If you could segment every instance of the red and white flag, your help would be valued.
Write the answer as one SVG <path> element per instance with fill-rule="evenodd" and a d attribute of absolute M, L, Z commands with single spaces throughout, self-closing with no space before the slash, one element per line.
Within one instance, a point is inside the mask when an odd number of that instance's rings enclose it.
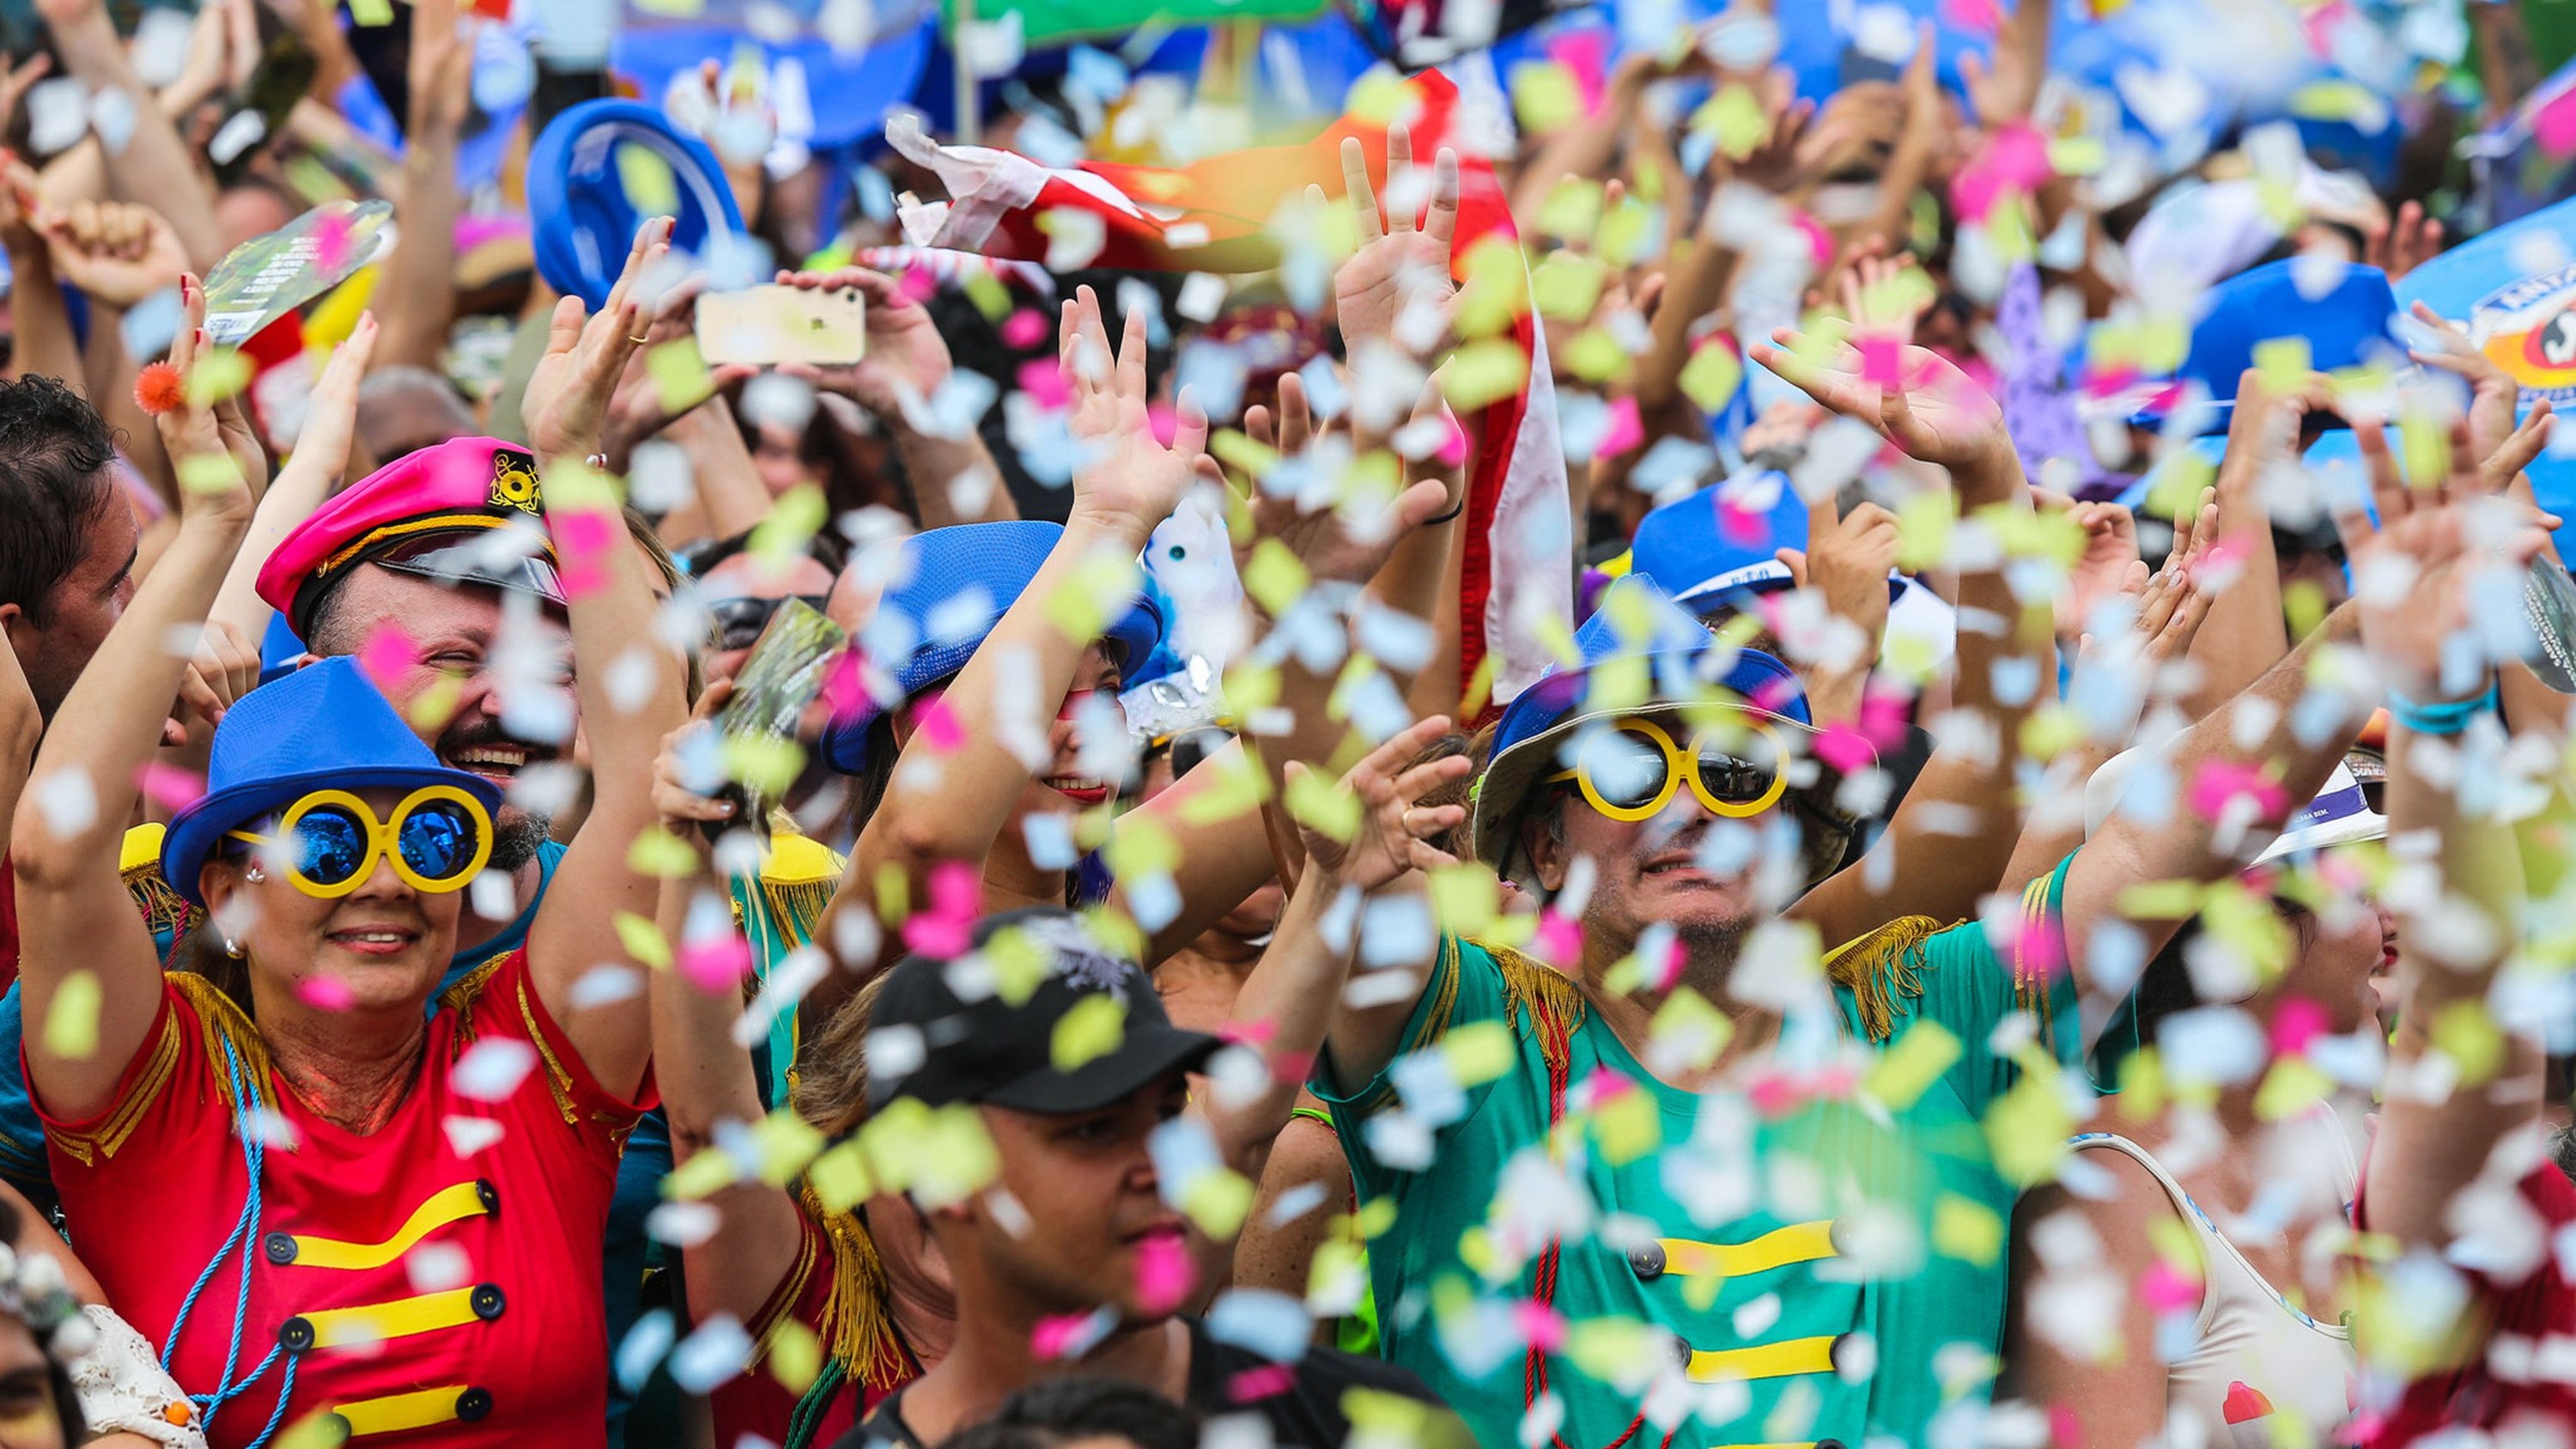
<path fill-rule="evenodd" d="M 1435 70 L 1405 81 L 1406 98 L 1383 119 L 1347 115 L 1306 143 L 1231 152 L 1172 169 L 1089 161 L 1056 169 L 1010 151 L 934 144 L 908 115 L 888 125 L 887 140 L 907 159 L 935 173 L 950 195 L 944 203 L 907 200 L 900 214 L 912 244 L 1029 261 L 1044 261 L 1067 212 L 1098 218 L 1098 249 L 1082 265 L 1112 269 L 1238 273 L 1275 268 L 1283 251 L 1269 227 L 1285 202 L 1314 184 L 1337 196 L 1342 188 L 1339 152 L 1344 137 L 1361 139 L 1379 194 L 1385 193 L 1385 137 L 1390 119 L 1407 121 L 1417 158 L 1449 145 L 1461 155 L 1461 192 L 1453 271 L 1485 237 L 1514 235 L 1504 189 L 1488 160 L 1460 140 L 1460 96 L 1455 84 Z M 1523 387 L 1487 407 L 1471 469 L 1462 593 L 1462 671 L 1471 680 L 1490 653 L 1494 658 L 1491 697 L 1499 703 L 1526 687 L 1556 659 L 1551 645 L 1571 629 L 1573 569 L 1569 486 L 1542 333 L 1524 308 L 1513 331 L 1531 362 Z"/>

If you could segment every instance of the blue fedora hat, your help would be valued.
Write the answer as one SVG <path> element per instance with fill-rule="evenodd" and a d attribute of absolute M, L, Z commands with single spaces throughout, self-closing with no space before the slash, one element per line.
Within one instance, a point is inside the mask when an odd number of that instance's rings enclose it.
<path fill-rule="evenodd" d="M 536 262 L 546 281 L 560 292 L 580 296 L 594 311 L 604 303 L 626 261 L 638 226 L 657 211 L 644 209 L 628 196 L 618 157 L 621 148 L 637 147 L 657 157 L 669 171 L 676 200 L 672 244 L 674 250 L 703 255 L 710 237 L 743 232 L 739 210 L 716 157 L 702 142 L 679 131 L 659 109 L 634 101 L 606 98 L 575 105 L 553 119 L 528 152 L 525 187 Z"/>
<path fill-rule="evenodd" d="M 926 531 L 904 541 L 895 568 L 896 582 L 888 588 L 857 642 L 891 681 L 896 697 L 908 698 L 957 674 L 1027 587 L 1063 534 L 1062 526 L 1048 521 L 1014 520 L 950 526 Z M 1141 666 L 1162 638 L 1166 622 L 1153 594 L 1139 593 L 1103 631 L 1127 670 Z M 882 710 L 870 704 L 836 717 L 824 735 L 825 754 L 834 768 L 851 775 L 866 769 Z"/>
<path fill-rule="evenodd" d="M 226 832 L 282 810 L 304 795 L 320 789 L 413 788 L 435 784 L 454 786 L 476 797 L 488 811 L 499 808 L 502 792 L 480 776 L 443 766 L 351 658 L 341 655 L 295 671 L 247 693 L 228 710 L 212 741 L 207 793 L 175 814 L 164 837 L 161 864 L 166 883 L 200 906 L 199 875 L 204 861 Z"/>
<path fill-rule="evenodd" d="M 1496 726 L 1491 754 L 1474 790 L 1473 835 L 1477 856 L 1500 873 L 1511 874 L 1519 848 L 1517 824 L 1531 789 L 1542 775 L 1564 767 L 1558 755 L 1564 741 L 1586 723 L 1655 708 L 1719 701 L 1806 735 L 1815 733 L 1802 685 L 1787 663 L 1757 650 L 1729 650 L 1652 580 L 1632 575 L 1611 583 L 1598 609 L 1573 636 L 1578 662 L 1556 666 L 1509 703 Z"/>
<path fill-rule="evenodd" d="M 2255 365 L 2255 348 L 2272 340 L 2297 337 L 2307 340 L 2312 368 L 2323 373 L 2382 361 L 2406 362 L 2405 350 L 2394 329 L 2399 307 L 2386 273 L 2375 266 L 2349 265 L 2329 291 L 2312 299 L 2300 290 L 2295 273 L 2300 260 L 2287 259 L 2246 270 L 2217 284 L 2203 297 L 2204 311 L 2192 331 L 2188 352 L 2172 383 L 2198 383 L 2212 404 L 2202 435 L 2225 434 L 2231 422 L 2235 396 L 2242 374 Z M 2147 408 L 2130 417 L 2133 424 L 2152 427 L 2162 421 L 2163 409 Z"/>

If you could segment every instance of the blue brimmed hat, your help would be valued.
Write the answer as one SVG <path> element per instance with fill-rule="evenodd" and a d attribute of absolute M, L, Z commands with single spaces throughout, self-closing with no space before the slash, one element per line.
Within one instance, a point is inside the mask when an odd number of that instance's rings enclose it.
<path fill-rule="evenodd" d="M 2212 404 L 2201 434 L 2224 434 L 2230 425 L 2239 380 L 2255 363 L 2255 348 L 2274 339 L 2305 338 L 2313 371 L 2328 372 L 2379 362 L 2405 363 L 2405 348 L 2394 332 L 2399 309 L 2387 274 L 2375 266 L 2349 265 L 2329 291 L 2312 298 L 2302 291 L 2296 273 L 2306 263 L 2289 259 L 2249 269 L 2212 286 L 2204 297 L 2205 311 L 2193 329 L 2188 352 L 2172 384 L 2198 383 Z M 2151 407 L 2134 413 L 2129 421 L 2139 426 L 2155 427 L 2169 408 Z"/>
<path fill-rule="evenodd" d="M 185 898 L 202 907 L 198 874 L 223 833 L 278 812 L 313 790 L 450 785 L 473 795 L 488 812 L 499 809 L 502 791 L 480 776 L 443 766 L 348 655 L 307 666 L 248 692 L 227 711 L 213 739 L 206 794 L 177 813 L 165 834 L 161 859 L 164 880 Z"/>
<path fill-rule="evenodd" d="M 1640 523 L 1632 543 L 1630 574 L 1649 577 L 1681 603 L 1703 614 L 1730 595 L 1788 589 L 1795 581 L 1787 566 L 1775 559 L 1777 550 L 1808 548 L 1809 509 L 1785 473 L 1768 469 L 1762 474 L 1723 484 L 1655 508 Z M 1776 497 L 1766 509 L 1732 529 L 1723 514 L 1728 496 L 1749 500 L 1776 486 Z M 1890 575 L 1891 598 L 1905 590 L 1901 576 Z"/>
<path fill-rule="evenodd" d="M 959 673 L 1036 574 L 1063 534 L 1062 526 L 1048 521 L 1014 520 L 950 526 L 917 534 L 903 542 L 894 570 L 896 579 L 858 639 L 859 646 L 890 682 L 893 700 L 906 699 Z M 874 690 L 872 700 L 836 718 L 827 730 L 823 746 L 833 768 L 854 775 L 866 769 L 887 698 Z M 1109 623 L 1102 636 L 1116 650 L 1123 667 L 1133 667 L 1152 653 L 1167 624 L 1153 594 L 1140 593 Z"/>
<path fill-rule="evenodd" d="M 594 311 L 603 304 L 623 269 L 640 223 L 657 212 L 640 208 L 628 194 L 617 151 L 635 146 L 657 158 L 669 172 L 674 199 L 673 250 L 703 256 L 711 236 L 742 233 L 741 216 L 722 168 L 706 145 L 678 130 L 658 108 L 631 100 L 603 99 L 572 106 L 550 122 L 531 147 L 526 167 L 526 195 L 536 262 L 546 281 L 558 291 L 581 297 Z"/>
<path fill-rule="evenodd" d="M 1508 877 L 1523 863 L 1517 826 L 1533 786 L 1542 776 L 1565 767 L 1559 749 L 1584 724 L 1648 710 L 1717 700 L 1806 736 L 1816 734 L 1801 683 L 1787 664 L 1758 650 L 1729 650 L 1651 579 L 1633 576 L 1613 582 L 1598 609 L 1573 637 L 1580 662 L 1555 667 L 1510 702 L 1497 725 L 1487 764 L 1474 790 L 1473 837 L 1477 858 Z M 1832 835 L 1836 860 L 1852 824 L 1811 792 L 1793 786 L 1784 800 L 1806 818 L 1810 835 Z"/>

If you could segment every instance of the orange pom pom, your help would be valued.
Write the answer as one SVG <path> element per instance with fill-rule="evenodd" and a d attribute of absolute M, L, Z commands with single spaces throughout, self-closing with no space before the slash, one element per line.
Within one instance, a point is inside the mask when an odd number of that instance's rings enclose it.
<path fill-rule="evenodd" d="M 184 382 L 176 367 L 165 361 L 154 361 L 140 369 L 134 385 L 135 401 L 146 413 L 157 416 L 178 408 L 184 400 Z"/>

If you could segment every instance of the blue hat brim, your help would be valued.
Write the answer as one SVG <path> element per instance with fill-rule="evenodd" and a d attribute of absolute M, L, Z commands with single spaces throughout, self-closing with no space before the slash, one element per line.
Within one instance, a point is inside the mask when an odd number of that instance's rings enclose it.
<path fill-rule="evenodd" d="M 360 790 L 383 787 L 411 790 L 431 785 L 451 785 L 473 795 L 490 814 L 502 804 L 503 792 L 484 777 L 443 767 L 346 768 L 338 767 L 245 782 L 209 793 L 176 812 L 165 833 L 161 862 L 163 880 L 192 904 L 204 906 L 198 880 L 204 863 L 226 832 L 289 806 L 305 795 L 322 789 Z"/>
<path fill-rule="evenodd" d="M 634 231 L 647 216 L 624 195 L 622 182 L 597 180 L 595 170 L 575 168 L 605 156 L 605 148 L 618 142 L 642 145 L 656 153 L 670 168 L 678 202 L 671 245 L 679 252 L 702 254 L 711 235 L 743 232 L 741 215 L 721 165 L 706 144 L 679 131 L 660 109 L 631 100 L 603 99 L 576 104 L 552 120 L 531 146 L 525 170 L 526 201 L 532 224 L 531 239 L 539 272 L 557 291 L 582 297 L 594 310 L 603 305 L 631 250 Z"/>

